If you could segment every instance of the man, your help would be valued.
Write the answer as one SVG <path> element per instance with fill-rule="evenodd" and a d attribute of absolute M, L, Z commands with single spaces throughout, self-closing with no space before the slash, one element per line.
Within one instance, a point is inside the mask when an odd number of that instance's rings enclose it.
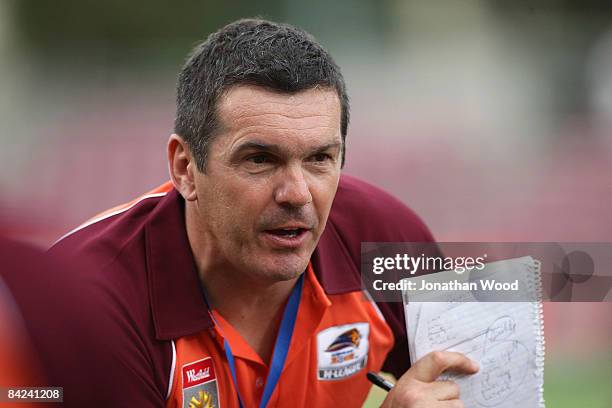
<path fill-rule="evenodd" d="M 175 133 L 170 137 L 167 150 L 171 182 L 130 204 L 99 217 L 63 238 L 52 250 L 53 255 L 77 257 L 85 266 L 61 283 L 64 292 L 71 294 L 64 311 L 70 322 L 66 330 L 78 332 L 57 337 L 58 350 L 49 352 L 63 362 L 53 378 L 66 388 L 63 396 L 67 404 L 111 406 L 229 407 L 282 406 L 361 406 L 370 388 L 365 372 L 386 370 L 402 377 L 384 402 L 389 407 L 459 407 L 457 385 L 433 380 L 447 368 L 472 374 L 477 369 L 466 357 L 455 353 L 433 353 L 409 368 L 402 311 L 399 305 L 376 304 L 361 290 L 359 277 L 360 241 L 432 241 L 432 237 L 420 220 L 401 203 L 379 190 L 356 179 L 341 176 L 349 117 L 348 98 L 340 71 L 329 55 L 306 33 L 291 26 L 258 20 L 240 20 L 220 29 L 194 50 L 178 78 Z"/>

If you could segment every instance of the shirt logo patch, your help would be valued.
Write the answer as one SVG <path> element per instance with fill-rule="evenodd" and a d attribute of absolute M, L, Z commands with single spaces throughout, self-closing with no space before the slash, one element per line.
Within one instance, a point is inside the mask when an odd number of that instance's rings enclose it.
<path fill-rule="evenodd" d="M 366 366 L 369 347 L 369 323 L 355 323 L 351 324 L 331 327 L 322 331 L 317 334 L 317 345 L 318 359 L 317 376 L 319 380 L 339 380 L 352 376 L 361 370 Z"/>
<path fill-rule="evenodd" d="M 207 358 L 190 363 L 182 366 L 182 382 L 183 408 L 220 408 L 219 401 L 217 381 L 212 358 L 207 356 Z"/>

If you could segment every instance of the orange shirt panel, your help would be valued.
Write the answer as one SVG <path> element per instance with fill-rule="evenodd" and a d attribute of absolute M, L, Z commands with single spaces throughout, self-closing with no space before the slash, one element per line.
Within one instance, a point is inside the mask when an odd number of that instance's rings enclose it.
<path fill-rule="evenodd" d="M 379 372 L 394 340 L 392 333 L 373 303 L 361 291 L 338 295 L 326 295 L 309 265 L 306 275 L 293 335 L 281 376 L 267 407 L 298 407 L 302 406 L 329 407 L 360 407 L 366 398 L 371 386 L 365 375 L 367 371 Z M 176 339 L 176 360 L 171 392 L 166 407 L 189 407 L 190 400 L 193 407 L 238 408 L 239 406 L 223 345 L 224 337 L 230 343 L 235 360 L 237 380 L 245 408 L 258 407 L 264 390 L 268 368 L 240 335 L 217 313 L 213 312 L 218 325 L 197 335 Z"/>

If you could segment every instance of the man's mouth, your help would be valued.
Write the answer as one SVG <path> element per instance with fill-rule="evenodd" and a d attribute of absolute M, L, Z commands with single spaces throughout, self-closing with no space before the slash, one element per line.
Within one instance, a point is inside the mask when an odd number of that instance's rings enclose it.
<path fill-rule="evenodd" d="M 291 238 L 299 236 L 301 234 L 307 230 L 303 228 L 279 228 L 281 229 L 277 229 L 267 230 L 266 232 L 282 237 L 286 237 Z"/>
<path fill-rule="evenodd" d="M 281 249 L 295 249 L 302 246 L 310 235 L 312 230 L 300 227 L 285 227 L 283 228 L 266 229 L 263 235 L 268 243 L 273 247 Z"/>

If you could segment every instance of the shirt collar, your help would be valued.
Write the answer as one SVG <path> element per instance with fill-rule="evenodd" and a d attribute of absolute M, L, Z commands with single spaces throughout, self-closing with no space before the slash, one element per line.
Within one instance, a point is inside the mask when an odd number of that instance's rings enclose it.
<path fill-rule="evenodd" d="M 149 294 L 156 336 L 157 340 L 170 340 L 196 333 L 214 326 L 202 292 L 197 271 L 185 228 L 184 201 L 178 192 L 172 188 L 160 201 L 152 213 L 145 227 L 146 263 L 149 287 Z M 329 219 L 312 259 L 312 265 L 317 278 L 326 294 L 337 294 L 361 290 L 360 275 L 356 265 L 342 241 L 335 226 Z"/>
<path fill-rule="evenodd" d="M 305 273 L 305 277 L 303 289 L 300 300 L 298 315 L 295 324 L 291 341 L 291 346 L 285 364 L 289 364 L 293 359 L 297 358 L 302 350 L 310 339 L 308 333 L 313 333 L 320 322 L 327 308 L 331 306 L 331 302 L 320 285 L 313 271 L 312 264 L 309 264 Z M 224 339 L 228 341 L 235 357 L 246 359 L 265 366 L 267 365 L 242 336 L 216 311 L 213 312 L 218 325 L 215 329 L 217 333 L 216 339 L 220 347 L 225 348 Z"/>

